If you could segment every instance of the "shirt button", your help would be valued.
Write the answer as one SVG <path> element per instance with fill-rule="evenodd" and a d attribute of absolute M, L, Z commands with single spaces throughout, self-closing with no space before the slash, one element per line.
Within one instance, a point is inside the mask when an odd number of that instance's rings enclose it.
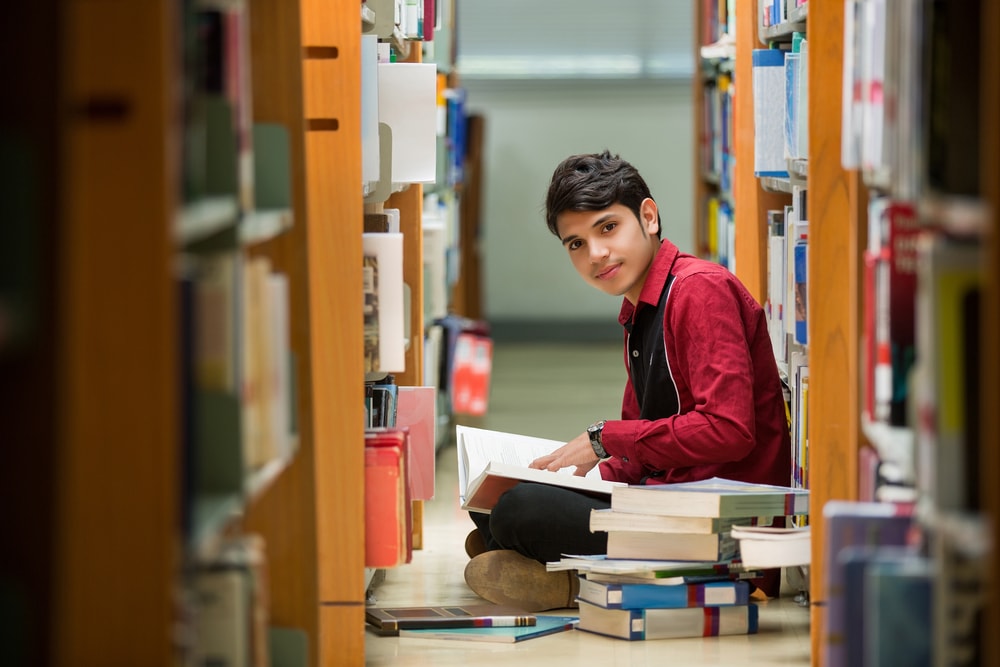
<path fill-rule="evenodd" d="M 623 462 L 627 463 L 629 462 L 629 458 L 625 456 L 621 457 L 621 458 Z"/>
<path fill-rule="evenodd" d="M 638 357 L 639 355 L 639 351 L 637 350 L 633 350 L 632 352 L 632 356 L 634 357 Z"/>

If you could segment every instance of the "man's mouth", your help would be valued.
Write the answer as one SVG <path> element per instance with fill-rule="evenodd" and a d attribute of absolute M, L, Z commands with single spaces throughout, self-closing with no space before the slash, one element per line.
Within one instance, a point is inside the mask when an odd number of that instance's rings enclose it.
<path fill-rule="evenodd" d="M 609 266 L 595 276 L 599 280 L 609 280 L 613 278 L 617 274 L 621 267 L 621 264 L 616 263 L 610 266 Z"/>

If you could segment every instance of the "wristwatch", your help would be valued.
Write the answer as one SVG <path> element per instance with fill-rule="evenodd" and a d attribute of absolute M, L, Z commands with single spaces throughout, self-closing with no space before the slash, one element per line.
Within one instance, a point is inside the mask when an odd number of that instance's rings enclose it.
<path fill-rule="evenodd" d="M 587 427 L 587 432 L 593 449 L 598 458 L 602 460 L 610 457 L 603 446 L 602 441 L 602 432 L 605 424 L 605 420 L 601 420 Z"/>

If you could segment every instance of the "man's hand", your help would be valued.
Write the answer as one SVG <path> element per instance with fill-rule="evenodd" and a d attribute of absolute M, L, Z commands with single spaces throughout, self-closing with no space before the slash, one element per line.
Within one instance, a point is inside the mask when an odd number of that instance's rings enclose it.
<path fill-rule="evenodd" d="M 585 432 L 549 454 L 536 459 L 529 464 L 529 468 L 541 469 L 555 471 L 572 466 L 576 467 L 574 474 L 578 476 L 585 476 L 599 461 L 590 442 L 589 435 Z"/>

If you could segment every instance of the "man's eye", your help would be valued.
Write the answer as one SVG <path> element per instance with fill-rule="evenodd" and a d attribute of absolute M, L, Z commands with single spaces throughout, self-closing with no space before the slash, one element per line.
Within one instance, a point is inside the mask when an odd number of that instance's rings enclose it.
<path fill-rule="evenodd" d="M 613 222 L 608 222 L 601 230 L 605 233 L 612 231 L 617 225 L 617 223 Z"/>
<path fill-rule="evenodd" d="M 583 244 L 580 240 L 573 240 L 568 246 L 569 250 L 574 250 L 578 248 Z"/>

